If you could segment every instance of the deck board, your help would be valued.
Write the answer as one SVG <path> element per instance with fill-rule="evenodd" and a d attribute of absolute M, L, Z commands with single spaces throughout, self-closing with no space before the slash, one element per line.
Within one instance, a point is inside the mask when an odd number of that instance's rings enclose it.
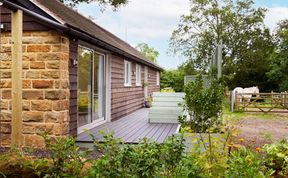
<path fill-rule="evenodd" d="M 103 138 L 99 131 L 103 131 L 107 133 L 109 132 L 113 132 L 114 137 L 123 139 L 127 143 L 138 143 L 141 139 L 146 138 L 159 142 L 157 143 L 161 143 L 168 137 L 175 133 L 177 128 L 178 124 L 158 123 L 148 123 L 148 115 L 149 109 L 140 109 L 130 114 L 115 121 L 97 126 L 88 131 L 96 138 L 102 140 Z M 92 138 L 86 133 L 80 133 L 77 137 L 77 141 L 82 142 L 92 142 Z"/>

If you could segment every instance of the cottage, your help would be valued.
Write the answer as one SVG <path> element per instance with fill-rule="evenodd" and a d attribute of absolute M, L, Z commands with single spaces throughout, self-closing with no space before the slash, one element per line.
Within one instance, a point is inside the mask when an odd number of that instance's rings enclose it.
<path fill-rule="evenodd" d="M 110 122 L 133 112 L 143 107 L 143 99 L 155 91 L 159 91 L 159 71 L 163 70 L 158 65 L 148 60 L 135 49 L 125 42 L 75 11 L 67 7 L 56 0 L 0 0 L 1 8 L 1 41 L 0 82 L 1 91 L 0 144 L 5 146 L 13 144 L 28 146 L 34 145 L 43 146 L 43 140 L 36 134 L 47 130 L 54 136 L 76 135 L 85 128 Z"/>

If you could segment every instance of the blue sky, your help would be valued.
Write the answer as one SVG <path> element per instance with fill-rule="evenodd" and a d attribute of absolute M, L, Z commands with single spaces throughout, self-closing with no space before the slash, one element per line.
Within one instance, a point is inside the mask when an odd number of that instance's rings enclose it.
<path fill-rule="evenodd" d="M 79 12 L 84 15 L 92 17 L 97 24 L 103 27 L 133 46 L 135 46 L 140 43 L 144 42 L 155 48 L 160 54 L 159 58 L 157 59 L 159 64 L 163 67 L 167 69 L 175 68 L 186 60 L 184 57 L 176 56 L 172 56 L 167 54 L 169 43 L 169 39 L 173 30 L 176 29 L 178 23 L 181 15 L 187 13 L 189 10 L 189 0 L 130 0 L 129 4 L 114 12 L 112 9 L 108 8 L 102 13 L 97 3 L 86 4 L 82 4 L 77 7 Z M 279 21 L 288 17 L 288 0 L 255 0 L 255 7 L 264 7 L 268 9 L 268 12 L 264 22 L 269 28 L 274 29 Z"/>

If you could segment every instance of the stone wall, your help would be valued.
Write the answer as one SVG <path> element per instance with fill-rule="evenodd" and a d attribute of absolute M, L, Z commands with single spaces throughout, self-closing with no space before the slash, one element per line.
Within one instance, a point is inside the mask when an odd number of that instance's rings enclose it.
<path fill-rule="evenodd" d="M 69 50 L 69 39 L 56 31 L 44 31 L 36 32 L 24 32 L 23 37 L 23 81 L 23 110 L 22 114 L 23 122 L 23 127 L 22 131 L 23 137 L 23 146 L 33 146 L 44 147 L 43 138 L 36 134 L 49 131 L 52 136 L 60 136 L 69 134 L 69 72 L 68 68 Z M 1 32 L 1 50 L 0 73 L 1 104 L 0 123 L 0 146 L 9 146 L 11 141 L 11 108 L 11 42 L 11 34 L 7 32 L 5 33 Z"/>

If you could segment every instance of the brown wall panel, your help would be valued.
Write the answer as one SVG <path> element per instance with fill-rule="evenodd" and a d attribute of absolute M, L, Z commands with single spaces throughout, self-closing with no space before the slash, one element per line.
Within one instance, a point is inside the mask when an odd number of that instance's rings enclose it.
<path fill-rule="evenodd" d="M 23 17 L 23 30 L 26 31 L 40 31 L 49 30 L 52 29 L 38 22 L 32 18 L 24 14 Z M 3 7 L 0 7 L 1 11 L 1 17 L 0 15 L 1 23 L 5 24 L 4 25 L 4 31 L 11 31 L 11 12 L 10 10 Z"/>
<path fill-rule="evenodd" d="M 78 58 L 78 42 L 70 39 L 69 52 L 69 80 L 70 86 L 69 84 L 70 92 L 69 111 L 70 119 L 69 123 L 70 135 L 72 135 L 76 136 L 77 134 L 77 118 L 78 114 L 77 105 L 77 96 L 78 90 L 77 86 L 78 86 L 77 82 L 78 82 L 77 78 L 78 72 L 77 68 L 78 69 L 76 65 L 73 65 L 75 59 L 77 62 Z"/>
<path fill-rule="evenodd" d="M 144 69 L 145 65 L 132 61 L 128 59 L 125 59 L 116 55 L 112 55 L 111 58 L 111 112 L 111 116 L 112 120 L 114 120 L 124 116 L 133 112 L 143 107 L 144 99 L 144 89 L 143 87 L 145 70 Z M 149 84 L 148 87 L 149 95 L 152 95 L 152 92 L 160 90 L 160 86 L 156 86 L 156 70 L 148 67 L 148 74 L 151 76 L 147 79 Z M 132 65 L 132 74 L 131 81 L 132 86 L 126 87 L 124 85 L 124 60 L 130 61 Z M 136 64 L 139 64 L 141 67 L 141 82 L 142 86 L 136 86 Z"/>

